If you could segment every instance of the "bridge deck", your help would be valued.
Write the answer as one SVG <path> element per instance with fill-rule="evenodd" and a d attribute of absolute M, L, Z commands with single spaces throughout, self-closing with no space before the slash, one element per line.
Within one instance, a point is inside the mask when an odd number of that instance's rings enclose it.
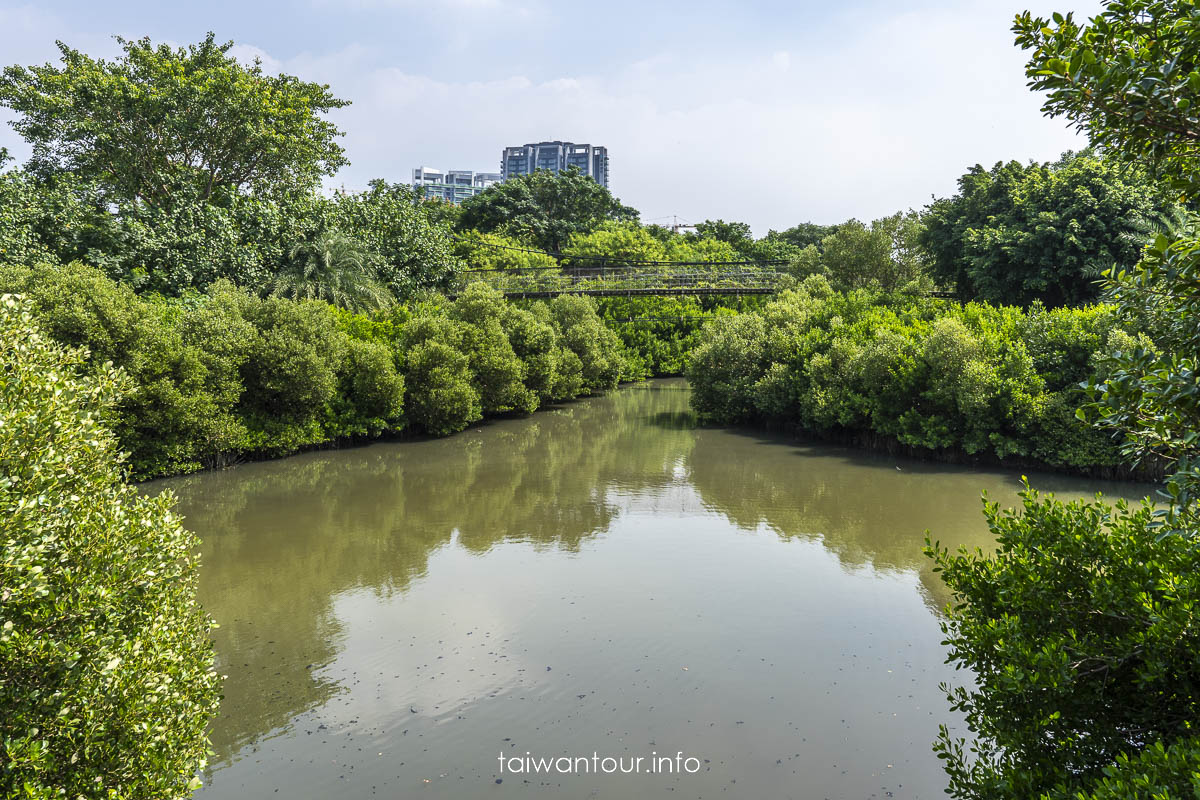
<path fill-rule="evenodd" d="M 564 295 L 576 295 L 606 297 L 635 296 L 684 296 L 707 295 L 763 295 L 777 293 L 778 289 L 774 287 L 716 287 L 679 286 L 673 287 L 588 288 L 582 289 L 567 288 L 550 290 L 515 289 L 501 290 L 506 299 L 546 299 Z M 457 293 L 451 293 L 446 296 L 451 300 L 457 299 Z"/>

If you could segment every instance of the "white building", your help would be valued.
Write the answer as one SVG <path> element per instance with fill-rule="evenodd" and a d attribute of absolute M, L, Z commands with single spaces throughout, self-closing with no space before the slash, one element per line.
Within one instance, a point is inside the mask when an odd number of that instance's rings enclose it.
<path fill-rule="evenodd" d="M 538 169 L 547 169 L 555 173 L 573 166 L 584 175 L 591 177 L 603 186 L 609 187 L 609 155 L 606 147 L 560 141 L 548 141 L 504 148 L 501 161 L 502 175 L 505 180 L 520 175 L 529 174 Z"/>
<path fill-rule="evenodd" d="M 501 180 L 501 175 L 494 173 L 479 173 L 467 170 L 440 170 L 430 167 L 420 167 L 413 170 L 412 187 L 424 198 L 438 199 L 458 205 L 464 200 L 481 192 L 488 187 Z"/>

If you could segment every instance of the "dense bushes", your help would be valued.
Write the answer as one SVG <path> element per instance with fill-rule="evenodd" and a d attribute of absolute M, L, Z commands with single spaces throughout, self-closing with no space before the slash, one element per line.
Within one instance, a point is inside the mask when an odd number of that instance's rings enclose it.
<path fill-rule="evenodd" d="M 961 298 L 999 303 L 1026 304 L 1038 299 L 1051 306 L 1085 304 L 1100 299 L 1100 274 L 1117 264 L 1119 269 L 1132 267 L 1155 227 L 1174 220 L 1180 210 L 1170 192 L 1155 182 L 1141 165 L 1133 166 L 1087 152 L 1080 154 L 1066 153 L 1059 162 L 1044 164 L 999 163 L 989 171 L 977 165 L 959 179 L 959 195 L 934 201 L 925 212 L 922 245 L 929 253 L 935 280 L 955 288 Z"/>
<path fill-rule="evenodd" d="M 924 293 L 934 288 L 934 283 L 930 275 L 929 255 L 919 245 L 919 238 L 924 234 L 924 224 L 917 212 L 909 211 L 873 221 L 869 226 L 854 219 L 837 226 L 817 244 L 808 245 L 793 255 L 789 261 L 788 272 L 799 279 L 812 275 L 824 275 L 837 290 L 844 291 L 855 289 L 871 289 L 892 292 Z"/>
<path fill-rule="evenodd" d="M 6 295 L 0 301 L 0 635 L 0 796 L 36 800 L 64 797 L 179 798 L 189 796 L 208 752 L 206 728 L 218 705 L 218 683 L 208 634 L 210 623 L 195 604 L 196 540 L 172 514 L 172 496 L 145 497 L 126 484 L 116 441 L 105 427 L 112 404 L 128 380 L 110 366 L 91 365 L 91 378 L 77 377 L 85 355 L 49 341 L 36 327 L 25 305 Z"/>
<path fill-rule="evenodd" d="M 406 298 L 426 289 L 444 287 L 460 264 L 453 255 L 447 229 L 428 219 L 408 188 L 374 181 L 367 191 L 326 197 L 315 192 L 287 191 L 270 196 L 236 195 L 214 202 L 162 207 L 110 199 L 99 185 L 83 182 L 70 174 L 38 179 L 20 169 L 0 174 L 0 254 L 0 264 L 24 265 L 48 260 L 87 263 L 141 291 L 173 295 L 204 289 L 222 278 L 255 290 L 272 285 L 274 276 L 295 271 L 313 244 L 329 238 L 353 239 L 364 271 L 396 297 Z"/>
<path fill-rule="evenodd" d="M 440 435 L 460 430 L 485 415 L 532 411 L 545 403 L 609 389 L 627 372 L 625 351 L 614 333 L 605 327 L 590 299 L 567 296 L 523 310 L 509 305 L 496 291 L 475 283 L 454 303 L 426 303 L 367 316 L 333 308 L 322 302 L 256 297 L 221 281 L 204 293 L 173 299 L 138 294 L 88 266 L 0 267 L 0 291 L 26 294 L 43 329 L 63 344 L 88 347 L 95 365 L 111 362 L 127 371 L 136 389 L 122 402 L 115 427 L 137 477 L 151 477 L 229 463 L 245 456 L 280 455 L 346 437 L 374 436 L 407 428 Z"/>
<path fill-rule="evenodd" d="M 972 672 L 973 685 L 950 692 L 951 704 L 966 714 L 973 741 L 969 746 L 943 729 L 937 748 L 946 763 L 953 797 L 992 800 L 1195 797 L 1200 741 L 1195 725 L 1200 715 L 1200 640 L 1194 611 L 1200 600 L 1200 550 L 1184 537 L 1160 535 L 1149 504 L 1134 508 L 1095 501 L 1066 504 L 1026 491 L 1022 513 L 1002 512 L 992 503 L 985 510 L 999 547 L 996 555 L 926 548 L 957 600 L 944 623 L 952 661 Z"/>
<path fill-rule="evenodd" d="M 1113 441 L 1074 418 L 1084 398 L 1078 384 L 1088 378 L 1097 356 L 1134 339 L 1116 326 L 1113 308 L 1102 306 L 1071 310 L 1020 309 L 856 292 L 834 293 L 823 278 L 813 277 L 756 313 L 710 322 L 689 367 L 697 413 L 706 420 L 725 423 L 764 423 L 792 427 L 819 435 L 876 442 L 895 442 L 922 452 L 964 453 L 995 459 L 1017 459 L 1077 470 L 1118 466 L 1121 457 Z"/>

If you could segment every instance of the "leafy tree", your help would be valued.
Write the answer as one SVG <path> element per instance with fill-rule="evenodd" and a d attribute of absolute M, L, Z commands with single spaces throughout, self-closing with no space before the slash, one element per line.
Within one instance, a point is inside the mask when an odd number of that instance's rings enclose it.
<path fill-rule="evenodd" d="M 367 266 L 393 295 L 407 298 L 420 291 L 447 287 L 461 265 L 452 252 L 449 230 L 434 223 L 414 205 L 409 188 L 374 181 L 365 192 L 340 194 L 331 198 L 314 191 L 289 191 L 269 196 L 246 194 L 230 196 L 222 203 L 192 203 L 166 208 L 125 200 L 110 202 L 101 187 L 65 173 L 39 180 L 22 169 L 0 174 L 0 217 L 13 225 L 0 230 L 0 247 L 16 257 L 0 251 L 0 262 L 31 263 L 38 260 L 83 261 L 142 291 L 176 296 L 190 289 L 202 290 L 224 278 L 257 292 L 285 268 L 296 268 L 288 254 L 297 243 L 331 237 L 355 240 Z"/>
<path fill-rule="evenodd" d="M 621 204 L 606 188 L 573 167 L 562 171 L 537 170 L 530 174 L 515 177 L 490 187 L 463 202 L 457 225 L 459 231 L 476 230 L 486 233 L 499 233 L 527 241 L 549 252 L 559 252 L 574 234 L 590 232 L 606 221 L 636 221 L 638 216 L 635 210 Z"/>
<path fill-rule="evenodd" d="M 1036 462 L 1083 471 L 1114 471 L 1122 461 L 1116 447 L 1105 435 L 1076 420 L 1073 412 L 1084 399 L 1078 380 L 1097 356 L 1126 334 L 1115 327 L 1114 315 L 1106 308 L 1022 310 L 860 290 L 835 292 L 826 278 L 815 274 L 754 312 L 715 319 L 706 325 L 688 359 L 687 372 L 693 391 L 692 405 L 703 420 L 729 424 L 756 423 L 803 431 L 810 435 L 879 446 L 903 446 L 923 455 L 970 456 L 996 461 Z"/>
<path fill-rule="evenodd" d="M 615 333 L 604 325 L 598 314 L 596 305 L 590 297 L 574 295 L 560 295 L 550 302 L 549 306 L 554 326 L 565 347 L 575 355 L 580 363 L 581 377 L 581 391 L 585 393 L 597 393 L 614 389 L 621 378 L 624 361 L 621 351 L 621 344 Z"/>
<path fill-rule="evenodd" d="M 1173 242 L 1159 235 L 1138 264 L 1108 271 L 1109 289 L 1126 324 L 1146 328 L 1158 341 L 1128 341 L 1101 360 L 1107 374 L 1092 385 L 1101 424 L 1128 438 L 1127 453 L 1156 454 L 1178 470 L 1167 487 L 1168 508 L 1161 514 L 1147 504 L 1136 510 L 1097 503 L 1065 505 L 1027 493 L 1023 515 L 987 513 L 1001 545 L 996 556 L 930 550 L 957 598 L 946 627 L 953 660 L 976 673 L 976 689 L 952 689 L 951 699 L 966 715 L 975 741 L 969 746 L 943 733 L 938 746 L 951 779 L 951 793 L 960 798 L 1029 797 L 1080 800 L 1191 797 L 1199 795 L 1200 741 L 1196 609 L 1200 596 L 1196 541 L 1197 364 L 1200 347 L 1197 283 L 1200 243 L 1188 235 Z M 1026 70 L 1033 87 L 1047 92 L 1045 113 L 1065 116 L 1113 155 L 1147 162 L 1175 187 L 1192 193 L 1200 184 L 1192 108 L 1200 77 L 1195 70 L 1200 12 L 1192 1 L 1109 0 L 1087 27 L 1057 12 L 1048 20 L 1021 13 L 1015 23 L 1018 44 L 1031 52 Z"/>
<path fill-rule="evenodd" d="M 357 242 L 342 234 L 325 234 L 312 240 L 296 243 L 289 254 L 289 263 L 264 287 L 269 294 L 297 299 L 318 299 L 352 310 L 372 310 L 385 308 L 395 303 L 395 299 L 373 272 L 366 253 Z"/>
<path fill-rule="evenodd" d="M 1155 342 L 1134 342 L 1104 360 L 1104 373 L 1090 385 L 1095 402 L 1080 414 L 1114 433 L 1128 458 L 1164 469 L 1170 477 L 1162 494 L 1166 504 L 1156 523 L 1190 538 L 1200 534 L 1200 393 L 1197 381 L 1200 374 L 1200 239 L 1186 238 L 1173 241 L 1159 235 L 1133 270 L 1114 274 L 1110 294 L 1125 319 L 1142 324 L 1154 335 Z"/>
<path fill-rule="evenodd" d="M 467 231 L 456 237 L 454 253 L 469 269 L 480 270 L 503 270 L 537 272 L 549 272 L 555 269 L 559 263 L 552 257 L 542 252 L 534 251 L 519 241 L 499 234 L 487 234 L 476 231 Z"/>
<path fill-rule="evenodd" d="M 473 377 L 473 385 L 479 390 L 482 413 L 493 414 L 517 410 L 529 413 L 537 409 L 539 400 L 538 393 L 525 387 L 526 368 L 512 347 L 502 322 L 507 313 L 507 302 L 501 293 L 481 282 L 471 284 L 449 309 L 450 318 L 461 322 L 460 350 L 467 356 Z"/>
<path fill-rule="evenodd" d="M 1200 601 L 1200 550 L 1183 538 L 1156 536 L 1151 507 L 1081 501 L 1065 504 L 1025 488 L 1022 513 L 1006 512 L 989 503 L 985 513 L 999 545 L 995 555 L 964 551 L 953 554 L 934 545 L 926 549 L 957 599 L 943 624 L 952 662 L 973 672 L 974 686 L 954 689 L 949 697 L 975 734 L 969 746 L 943 728 L 936 749 L 945 761 L 953 797 L 998 800 L 1106 798 L 1179 798 L 1195 796 L 1200 755 L 1200 685 L 1196 680 L 1196 606 Z"/>
<path fill-rule="evenodd" d="M 34 146 L 30 169 L 42 175 L 69 170 L 85 181 L 97 181 L 119 197 L 161 206 L 212 198 L 246 189 L 261 193 L 286 188 L 309 188 L 347 162 L 335 139 L 341 132 L 320 115 L 348 104 L 331 95 L 327 87 L 285 75 L 267 76 L 258 62 L 246 68 L 227 53 L 234 43 L 218 44 L 211 33 L 201 43 L 178 49 L 152 44 L 149 39 L 131 41 L 118 38 L 125 53 L 115 61 L 96 60 L 60 42 L 61 66 L 7 67 L 0 79 L 0 104 L 18 113 L 13 127 Z"/>
<path fill-rule="evenodd" d="M 4 797 L 44 798 L 71 797 L 186 798 L 196 786 L 208 752 L 207 728 L 220 700 L 207 619 L 196 603 L 196 539 L 172 512 L 172 495 L 147 496 L 125 482 L 122 457 L 106 424 L 116 400 L 129 382 L 110 366 L 79 377 L 85 354 L 51 342 L 35 325 L 27 305 L 7 294 L 0 301 L 0 453 L 0 735 L 4 750 L 0 789 Z"/>
<path fill-rule="evenodd" d="M 1111 267 L 1128 268 L 1135 263 L 1155 224 L 1170 218 L 1176 211 L 1170 198 L 1140 168 L 1128 166 L 1087 153 L 1066 154 L 1057 163 L 1021 165 L 1016 162 L 999 163 L 990 172 L 977 165 L 960 179 L 958 195 L 935 201 L 927 210 L 921 243 L 932 253 L 936 280 L 954 286 L 962 299 L 979 299 L 994 303 L 1029 303 L 1037 299 L 1050 306 L 1083 304 L 1097 300 L 1101 290 L 1098 282 L 1103 272 Z"/>
<path fill-rule="evenodd" d="M 36 186 L 29 176 L 20 171 L 14 170 L 0 173 L 0 264 L 29 264 L 53 259 L 53 255 L 38 236 L 34 226 L 45 215 L 44 204 Z M 0 169 L 8 159 L 6 153 L 0 153 Z"/>
<path fill-rule="evenodd" d="M 608 221 L 600 224 L 593 229 L 574 234 L 562 249 L 563 254 L 571 257 L 564 259 L 565 266 L 585 269 L 606 264 L 620 266 L 621 262 L 638 261 L 648 261 L 657 262 L 671 260 L 666 247 L 643 227 L 635 223 Z M 682 236 L 671 241 L 670 246 L 682 241 Z M 604 259 L 613 259 L 609 263 Z"/>
<path fill-rule="evenodd" d="M 753 237 L 749 224 L 740 222 L 729 222 L 719 219 L 717 220 L 706 220 L 696 225 L 695 230 L 696 235 L 713 238 L 735 245 L 748 241 L 752 243 Z"/>
<path fill-rule="evenodd" d="M 42 330 L 62 344 L 86 349 L 95 368 L 110 362 L 123 370 L 137 387 L 121 400 L 113 427 L 123 450 L 129 451 L 131 471 L 139 478 L 194 470 L 212 462 L 213 455 L 233 451 L 245 445 L 246 430 L 233 410 L 243 390 L 239 372 L 254 336 L 254 329 L 225 305 L 204 303 L 185 311 L 138 297 L 127 285 L 114 283 L 94 268 L 78 264 L 0 268 L 0 291 L 24 294 Z"/>
<path fill-rule="evenodd" d="M 337 327 L 336 320 L 325 303 L 313 301 L 295 302 L 281 297 L 255 298 L 243 294 L 239 304 L 241 317 L 254 326 L 256 333 L 249 344 L 249 356 L 241 366 L 240 374 L 244 390 L 237 406 L 249 430 L 249 447 L 262 452 L 281 455 L 328 439 L 323 423 L 328 408 L 336 399 L 343 365 L 348 355 L 348 338 Z"/>
<path fill-rule="evenodd" d="M 837 232 L 839 225 L 821 225 L 810 222 L 806 222 L 780 232 L 770 231 L 766 238 L 771 239 L 776 239 L 794 247 L 800 249 L 810 246 L 820 247 L 822 241 L 827 237 Z"/>
<path fill-rule="evenodd" d="M 1197 33 L 1200 10 L 1191 0 L 1107 0 L 1101 13 L 1088 24 L 1079 24 L 1072 15 L 1055 12 L 1050 20 L 1025 12 L 1017 16 L 1014 29 L 1018 46 L 1031 52 L 1025 69 L 1032 89 L 1046 93 L 1042 111 L 1049 117 L 1063 117 L 1088 135 L 1094 145 L 1133 163 L 1150 163 L 1176 188 L 1193 195 L 1200 186 L 1200 106 L 1195 99 L 1200 90 L 1200 37 Z"/>
<path fill-rule="evenodd" d="M 401 346 L 404 353 L 406 396 L 405 405 L 409 419 L 421 430 L 434 435 L 445 435 L 459 431 L 482 417 L 480 392 L 472 385 L 469 358 L 462 351 L 462 324 L 426 310 L 405 326 Z"/>
<path fill-rule="evenodd" d="M 1014 27 L 1018 45 L 1031 52 L 1025 69 L 1032 87 L 1047 94 L 1042 108 L 1047 115 L 1065 117 L 1107 151 L 1126 160 L 1148 162 L 1156 175 L 1191 202 L 1200 190 L 1200 131 L 1196 99 L 1200 86 L 1200 10 L 1195 3 L 1160 0 L 1106 1 L 1103 12 L 1083 26 L 1070 14 L 1056 13 L 1049 19 L 1019 14 Z M 1195 537 L 1200 520 L 1200 409 L 1195 390 L 1200 358 L 1200 301 L 1196 288 L 1200 269 L 1200 240 L 1192 231 L 1173 240 L 1158 235 L 1136 266 L 1113 269 L 1108 275 L 1110 294 L 1128 321 L 1146 327 L 1158 346 L 1139 345 L 1120 350 L 1108 361 L 1108 376 L 1093 385 L 1096 403 L 1087 414 L 1122 438 L 1128 455 L 1161 463 L 1173 474 L 1164 493 L 1169 505 L 1157 522 L 1176 532 Z"/>
<path fill-rule="evenodd" d="M 560 341 L 548 313 L 537 313 L 548 311 L 544 304 L 538 304 L 532 312 L 506 302 L 500 316 L 500 322 L 514 352 L 524 366 L 524 385 L 539 404 L 555 400 L 572 399 L 581 391 L 582 367 L 577 358 L 566 350 Z"/>
<path fill-rule="evenodd" d="M 740 222 L 727 222 L 720 219 L 715 220 L 706 220 L 696 225 L 695 230 L 695 235 L 704 238 L 709 238 L 729 244 L 737 253 L 741 259 L 752 260 L 759 256 L 754 238 L 749 224 Z"/>
<path fill-rule="evenodd" d="M 794 255 L 788 270 L 799 279 L 811 274 L 825 274 L 837 290 L 877 289 L 891 292 L 930 288 L 928 258 L 917 242 L 923 231 L 922 219 L 912 211 L 875 220 L 869 226 L 854 219 L 837 226 L 835 232 L 824 238 L 818 247 L 810 244 Z"/>
<path fill-rule="evenodd" d="M 423 291 L 447 289 L 462 264 L 454 256 L 449 227 L 421 210 L 410 187 L 374 179 L 365 192 L 339 194 L 332 203 L 329 225 L 360 243 L 371 257 L 377 275 L 397 297 L 406 298 Z"/>

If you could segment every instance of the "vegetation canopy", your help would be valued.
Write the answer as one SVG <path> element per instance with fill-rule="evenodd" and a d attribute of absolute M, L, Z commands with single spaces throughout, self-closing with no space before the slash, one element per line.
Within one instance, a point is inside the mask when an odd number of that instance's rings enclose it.
<path fill-rule="evenodd" d="M 108 797 L 153 800 L 189 797 L 209 752 L 206 730 L 219 701 L 208 622 L 196 603 L 196 539 L 172 512 L 172 495 L 144 496 L 125 482 L 123 459 L 108 428 L 114 402 L 129 387 L 126 377 L 106 363 L 80 378 L 85 354 L 50 341 L 34 322 L 27 302 L 6 294 L 0 300 L 0 571 L 0 792 L 10 798 Z"/>
<path fill-rule="evenodd" d="M 60 42 L 61 66 L 7 67 L 0 79 L 0 103 L 21 115 L 12 125 L 34 147 L 30 170 L 43 175 L 69 171 L 84 180 L 96 180 L 119 196 L 158 205 L 189 200 L 207 201 L 218 194 L 250 189 L 267 192 L 280 187 L 309 187 L 347 162 L 335 141 L 339 130 L 320 115 L 349 104 L 332 96 L 326 86 L 301 81 L 289 75 L 266 76 L 259 62 L 247 67 L 228 54 L 233 43 L 218 44 L 211 32 L 202 43 L 178 49 L 152 44 L 148 38 L 132 41 L 118 38 L 125 54 L 113 62 L 93 58 Z"/>

